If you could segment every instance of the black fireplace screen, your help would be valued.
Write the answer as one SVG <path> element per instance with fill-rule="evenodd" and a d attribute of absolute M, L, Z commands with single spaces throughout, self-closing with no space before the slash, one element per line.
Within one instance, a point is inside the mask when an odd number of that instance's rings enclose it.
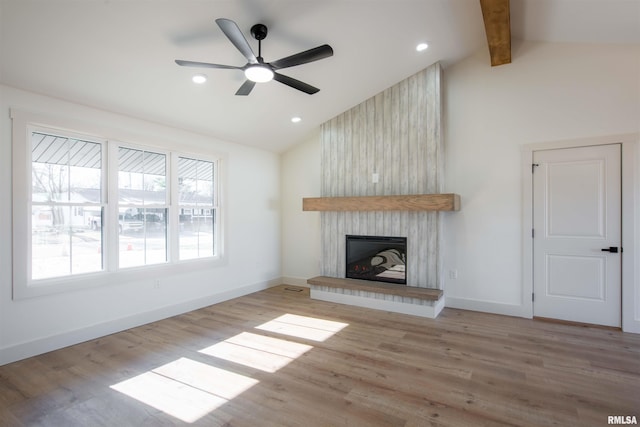
<path fill-rule="evenodd" d="M 346 235 L 346 278 L 387 282 L 406 285 L 406 237 L 401 237 Z"/>

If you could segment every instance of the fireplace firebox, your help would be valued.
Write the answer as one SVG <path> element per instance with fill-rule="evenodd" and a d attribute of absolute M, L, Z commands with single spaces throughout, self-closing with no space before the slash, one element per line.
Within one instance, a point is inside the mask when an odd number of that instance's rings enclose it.
<path fill-rule="evenodd" d="M 346 277 L 356 279 L 395 283 L 406 285 L 406 259 L 407 237 L 402 237 L 346 235 Z"/>

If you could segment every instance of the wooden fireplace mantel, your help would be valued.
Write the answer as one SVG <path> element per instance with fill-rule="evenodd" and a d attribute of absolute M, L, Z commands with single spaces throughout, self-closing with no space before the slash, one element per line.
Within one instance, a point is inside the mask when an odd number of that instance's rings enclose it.
<path fill-rule="evenodd" d="M 452 193 L 446 194 L 428 194 L 406 195 L 374 196 L 346 197 L 331 197 L 303 198 L 303 211 L 458 211 L 460 208 L 460 196 Z"/>

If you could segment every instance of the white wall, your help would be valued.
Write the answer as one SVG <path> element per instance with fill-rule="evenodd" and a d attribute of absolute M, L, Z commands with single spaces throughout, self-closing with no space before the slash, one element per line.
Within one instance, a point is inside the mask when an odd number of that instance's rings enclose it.
<path fill-rule="evenodd" d="M 640 46 L 554 44 L 514 42 L 513 64 L 491 68 L 487 51 L 482 51 L 444 70 L 445 174 L 445 191 L 461 194 L 462 211 L 444 214 L 444 268 L 446 304 L 450 306 L 526 317 L 532 314 L 523 300 L 531 297 L 523 294 L 522 259 L 522 226 L 521 150 L 524 144 L 638 132 L 640 128 Z M 310 276 L 316 272 L 316 253 L 309 253 L 309 247 L 320 248 L 320 239 L 313 240 L 307 229 L 314 224 L 284 221 L 284 236 L 283 275 L 294 275 L 291 260 L 295 260 L 295 273 Z M 303 171 L 306 175 L 296 175 L 296 179 L 305 179 L 307 184 L 300 182 L 296 186 L 315 188 L 319 179 L 318 159 L 309 155 L 320 150 L 320 139 L 306 142 L 281 157 L 283 170 Z M 283 192 L 283 218 L 307 215 L 299 212 L 300 194 Z M 449 270 L 458 271 L 457 280 L 449 279 Z M 636 301 L 636 312 L 640 312 L 640 301 Z M 306 239 L 295 239 L 304 232 Z M 319 192 L 304 194 L 318 197 Z"/>
<path fill-rule="evenodd" d="M 0 364 L 8 362 L 166 317 L 261 289 L 280 282 L 281 270 L 280 196 L 279 155 L 221 141 L 208 137 L 62 101 L 0 85 Z M 199 153 L 221 153 L 226 156 L 226 250 L 226 264 L 167 276 L 150 273 L 142 280 L 28 299 L 12 300 L 11 194 L 11 131 L 10 108 L 60 117 L 86 125 L 81 131 L 94 128 L 109 129 L 111 136 L 126 141 Z M 161 279 L 160 289 L 154 289 L 153 280 Z"/>
<path fill-rule="evenodd" d="M 640 46 L 519 43 L 514 46 L 513 64 L 490 68 L 487 54 L 483 51 L 445 70 L 445 114 L 446 144 L 445 191 L 461 194 L 462 210 L 452 215 L 445 215 L 445 291 L 447 306 L 451 306 L 526 316 L 532 314 L 523 301 L 531 296 L 522 293 L 522 228 L 521 149 L 525 144 L 635 132 L 639 130 L 640 106 Z M 458 279 L 449 278 L 448 270 L 458 270 Z"/>
<path fill-rule="evenodd" d="M 302 212 L 302 197 L 321 197 L 321 172 L 320 168 L 321 156 L 319 138 L 319 130 L 307 139 L 281 155 L 281 161 L 282 231 L 282 270 L 285 283 L 306 286 L 306 279 L 320 275 L 321 238 L 320 217 L 320 212 Z"/>

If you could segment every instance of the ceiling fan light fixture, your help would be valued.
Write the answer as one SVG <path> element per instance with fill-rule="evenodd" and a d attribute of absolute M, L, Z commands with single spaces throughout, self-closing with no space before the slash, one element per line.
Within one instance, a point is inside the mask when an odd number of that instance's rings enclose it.
<path fill-rule="evenodd" d="M 200 84 L 202 84 L 206 82 L 207 80 L 207 76 L 203 74 L 197 74 L 192 77 L 192 79 L 193 83 Z"/>
<path fill-rule="evenodd" d="M 246 78 L 254 82 L 258 83 L 262 83 L 270 81 L 273 79 L 274 75 L 273 71 L 268 67 L 264 65 L 253 65 L 244 70 Z"/>

